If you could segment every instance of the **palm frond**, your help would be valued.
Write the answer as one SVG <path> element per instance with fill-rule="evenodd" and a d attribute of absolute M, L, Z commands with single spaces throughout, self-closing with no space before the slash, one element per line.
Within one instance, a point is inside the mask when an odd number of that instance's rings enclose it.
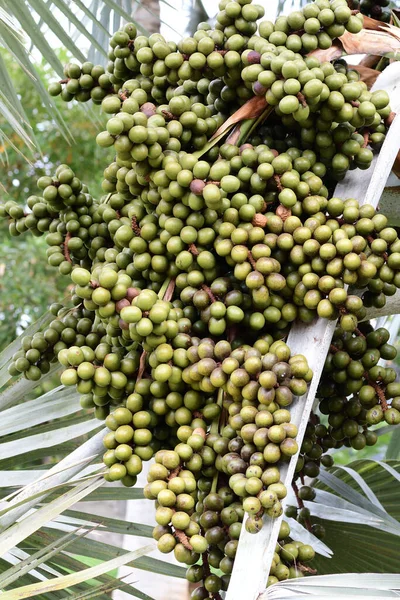
<path fill-rule="evenodd" d="M 103 448 L 102 440 L 104 435 L 104 431 L 100 431 L 71 453 L 64 456 L 62 460 L 50 468 L 46 469 L 41 477 L 36 481 L 20 489 L 18 493 L 9 501 L 1 506 L 2 511 L 4 514 L 0 519 L 0 527 L 4 528 L 9 526 L 36 505 L 38 500 L 43 500 L 50 492 L 54 487 L 69 482 L 72 478 L 80 473 L 84 467 L 98 457 Z M 53 455 L 53 459 L 52 464 L 54 460 L 54 452 L 51 448 L 47 450 L 47 455 Z M 61 455 L 66 454 L 64 445 L 59 450 Z"/>
<path fill-rule="evenodd" d="M 314 535 L 300 523 L 296 520 L 292 518 L 286 517 L 285 518 L 290 527 L 291 533 L 293 538 L 305 544 L 309 544 L 314 548 L 315 552 L 327 558 L 331 558 L 333 552 L 323 541 L 319 539 Z"/>
<path fill-rule="evenodd" d="M 75 533 L 79 533 L 79 528 L 77 530 L 62 536 L 56 545 L 47 545 L 42 548 L 32 555 L 28 555 L 25 559 L 19 561 L 0 575 L 0 587 L 3 588 L 7 587 L 27 573 L 31 572 L 58 553 L 66 549 L 73 539 Z M 83 531 L 80 535 L 86 535 L 87 531 Z"/>
<path fill-rule="evenodd" d="M 44 593 L 46 594 L 58 590 L 63 590 L 81 583 L 118 568 L 131 562 L 139 557 L 154 551 L 154 544 L 150 544 L 142 548 L 131 552 L 123 556 L 115 558 L 96 566 L 74 573 L 56 578 L 48 582 L 43 582 L 22 587 L 18 589 L 18 596 L 20 599 L 27 598 L 31 598 Z M 15 600 L 16 597 L 14 591 L 2 593 L 4 600 Z"/>
<path fill-rule="evenodd" d="M 386 459 L 399 459 L 400 457 L 400 429 L 396 429 L 398 430 L 393 431 L 387 450 L 386 455 Z"/>
<path fill-rule="evenodd" d="M 50 449 L 54 452 L 56 447 L 64 442 L 78 438 L 101 427 L 100 423 L 86 416 L 81 416 L 76 419 L 70 419 L 67 425 L 57 428 L 51 423 L 46 428 L 34 435 L 28 435 L 24 438 L 16 437 L 16 439 L 0 444 L 0 460 L 4 459 L 10 456 L 17 456 L 29 453 L 38 449 Z M 68 422 L 64 418 L 63 423 Z"/>
<path fill-rule="evenodd" d="M 371 570 L 390 572 L 399 574 L 398 548 L 400 531 L 400 509 L 398 501 L 400 490 L 400 462 L 396 461 L 383 462 L 372 460 L 360 460 L 350 463 L 350 469 L 335 467 L 328 471 L 322 470 L 316 485 L 316 500 L 306 504 L 317 517 L 316 522 L 322 524 L 326 533 L 324 541 L 334 553 L 330 560 L 318 554 L 312 564 L 321 574 L 328 573 L 367 572 Z"/>
<path fill-rule="evenodd" d="M 82 410 L 79 401 L 79 394 L 74 390 L 60 386 L 35 399 L 31 400 L 24 403 L 24 411 L 21 411 L 19 407 L 12 407 L 2 412 L 2 419 L 0 425 L 0 437 L 11 434 L 16 434 L 21 431 L 26 429 L 27 421 L 32 428 L 52 420 L 72 415 Z"/>
<path fill-rule="evenodd" d="M 103 477 L 98 477 L 92 481 L 86 482 L 82 482 L 69 491 L 63 494 L 47 505 L 43 506 L 36 511 L 34 518 L 28 517 L 20 522 L 16 522 L 4 532 L 0 534 L 0 543 L 1 551 L 5 553 L 25 539 L 31 534 L 63 511 L 80 500 L 92 491 L 104 483 Z"/>
<path fill-rule="evenodd" d="M 393 574 L 369 573 L 360 574 L 354 573 L 334 575 L 317 576 L 303 579 L 283 581 L 271 586 L 260 596 L 260 600 L 280 600 L 293 599 L 300 600 L 304 598 L 324 598 L 334 600 L 353 598 L 369 598 L 369 600 L 380 600 L 384 598 L 398 598 L 400 585 L 399 577 Z"/>
<path fill-rule="evenodd" d="M 128 535 L 139 536 L 148 538 L 152 538 L 152 532 L 153 528 L 151 526 L 139 523 L 128 522 L 123 519 L 118 519 L 110 517 L 94 515 L 89 513 L 76 510 L 66 510 L 57 521 L 88 527 L 98 525 L 99 527 L 99 532 L 107 532 L 118 533 L 124 535 Z"/>
<path fill-rule="evenodd" d="M 32 83 L 48 112 L 50 119 L 69 144 L 74 142 L 57 107 L 57 103 L 47 94 L 31 56 L 31 52 L 34 48 L 52 68 L 59 77 L 63 77 L 63 68 L 56 52 L 47 39 L 48 30 L 57 37 L 61 46 L 68 50 L 72 57 L 81 62 L 87 59 L 81 48 L 82 44 L 74 41 L 85 39 L 90 50 L 90 59 L 105 65 L 107 58 L 107 44 L 110 33 L 119 28 L 124 21 L 135 21 L 131 14 L 125 10 L 122 0 L 104 0 L 104 2 L 92 2 L 90 6 L 81 0 L 55 0 L 51 2 L 44 0 L 28 0 L 15 3 L 8 0 L 0 0 L 0 44 L 21 68 Z M 12 110 L 0 94 L 0 115 L 8 125 L 7 131 L 13 131 L 27 148 L 29 153 L 24 152 L 10 137 L 4 127 L 0 127 L 0 138 L 28 161 L 30 151 L 39 145 L 32 133 L 30 122 L 32 118 L 21 104 L 16 93 L 12 73 L 8 71 L 0 55 L 0 92 L 11 101 Z M 146 29 L 137 22 L 138 29 L 146 34 Z"/>
<path fill-rule="evenodd" d="M 122 548 L 117 547 L 102 541 L 87 538 L 77 537 L 69 547 L 69 551 L 78 556 L 87 556 L 100 561 L 108 560 L 110 556 L 119 556 L 127 553 L 128 551 Z M 143 557 L 135 560 L 135 568 L 141 569 L 147 571 L 167 575 L 173 577 L 185 578 L 186 569 L 168 562 L 150 557 Z M 45 527 L 43 530 L 49 538 L 54 540 L 58 539 L 59 532 Z"/>

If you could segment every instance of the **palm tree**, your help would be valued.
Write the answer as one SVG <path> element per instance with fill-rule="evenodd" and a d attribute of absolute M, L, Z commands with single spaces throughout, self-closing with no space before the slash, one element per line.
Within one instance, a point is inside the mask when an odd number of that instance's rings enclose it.
<path fill-rule="evenodd" d="M 132 553 L 98 536 L 97 532 L 122 534 L 152 539 L 152 527 L 143 523 L 139 513 L 134 523 L 111 513 L 100 517 L 87 508 L 89 500 L 116 503 L 126 500 L 142 500 L 142 489 L 104 486 L 101 463 L 103 426 L 81 409 L 78 394 L 61 386 L 47 388 L 58 368 L 54 365 L 38 389 L 36 382 L 10 377 L 7 369 L 20 343 L 18 338 L 0 354 L 0 589 L 5 590 L 4 600 L 37 597 L 44 600 L 69 597 L 73 600 L 96 598 L 106 600 L 114 589 L 121 587 L 131 596 L 151 600 L 131 583 L 136 581 L 135 573 L 124 581 L 115 576 L 115 570 L 127 564 L 141 570 L 184 578 L 184 568 L 148 556 L 154 549 L 154 543 L 145 544 Z M 313 537 L 320 553 L 317 566 L 324 573 L 348 572 L 350 556 L 352 570 L 363 573 L 368 547 L 368 570 L 399 572 L 398 547 L 400 512 L 396 487 L 400 478 L 400 461 L 394 460 L 388 464 L 377 461 L 359 460 L 351 463 L 351 469 L 336 468 L 320 479 L 318 486 L 320 493 L 313 505 L 333 542 L 331 549 Z M 91 46 L 90 58 L 106 61 L 106 37 L 125 20 L 136 21 L 143 30 L 158 31 L 160 19 L 156 0 L 144 1 L 135 11 L 131 0 L 93 0 L 88 8 L 86 0 L 20 0 L 14 4 L 8 0 L 0 0 L 0 42 L 35 82 L 36 88 L 54 121 L 69 140 L 61 115 L 39 80 L 29 54 L 30 46 L 40 53 L 62 78 L 62 67 L 44 33 L 50 29 L 78 61 L 85 60 L 76 36 L 86 39 Z M 16 94 L 0 53 L 0 112 L 31 149 L 35 141 L 29 131 L 29 120 Z M 333 582 L 335 596 L 351 597 L 351 587 L 369 595 L 375 590 L 375 597 L 395 597 L 399 584 L 384 575 L 360 581 L 355 577 L 339 576 Z M 319 597 L 326 582 L 306 580 L 306 594 Z M 38 322 L 30 326 L 23 335 L 32 335 L 51 321 L 51 313 L 46 313 Z M 287 595 L 303 594 L 304 583 L 292 583 Z M 398 458 L 399 437 L 397 429 L 389 458 Z M 298 539 L 310 539 L 310 534 L 293 521 Z M 286 599 L 284 583 L 275 588 L 274 598 Z M 62 14 L 70 30 L 68 34 L 59 22 Z M 330 551 L 337 550 L 332 560 Z M 341 551 L 347 545 L 347 555 Z"/>

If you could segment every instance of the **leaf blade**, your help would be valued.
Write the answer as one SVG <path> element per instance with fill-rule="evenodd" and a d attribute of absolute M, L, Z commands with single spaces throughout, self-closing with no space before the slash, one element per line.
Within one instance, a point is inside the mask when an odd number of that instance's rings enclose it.
<path fill-rule="evenodd" d="M 81 22 L 63 0 L 52 0 L 53 4 L 60 10 L 69 21 L 70 23 L 74 25 L 77 30 L 86 37 L 91 44 L 97 49 L 99 53 L 106 57 L 107 57 L 107 53 L 105 49 L 85 26 Z M 100 27 L 102 25 L 99 23 Z"/>
<path fill-rule="evenodd" d="M 22 413 L 19 407 L 11 407 L 3 411 L 0 426 L 0 436 L 3 436 L 25 430 L 27 422 L 30 424 L 30 428 L 44 423 L 48 421 L 71 415 L 82 410 L 79 401 L 79 396 L 74 389 L 68 389 L 63 386 L 59 386 L 34 399 L 24 403 L 24 411 Z"/>
<path fill-rule="evenodd" d="M 44 35 L 43 35 L 24 2 L 20 2 L 18 10 L 18 19 L 24 31 L 29 33 L 29 36 L 33 45 L 37 48 L 44 58 L 54 70 L 57 74 L 62 75 L 63 71 L 62 65 L 60 61 Z"/>
<path fill-rule="evenodd" d="M 0 587 L 4 588 L 8 586 L 26 573 L 30 572 L 47 560 L 51 559 L 54 555 L 63 550 L 70 544 L 73 539 L 74 535 L 78 530 L 73 533 L 68 533 L 61 538 L 56 546 L 49 544 L 39 550 L 35 553 L 0 575 Z M 86 535 L 85 531 L 82 535 Z"/>
<path fill-rule="evenodd" d="M 51 30 L 53 34 L 57 36 L 61 42 L 78 61 L 85 62 L 85 56 L 73 42 L 71 38 L 57 20 L 54 16 L 51 10 L 45 3 L 40 0 L 29 0 L 30 5 Z"/>
<path fill-rule="evenodd" d="M 398 430 L 393 431 L 387 450 L 386 455 L 386 459 L 396 459 L 400 458 L 400 429 L 396 429 Z"/>
<path fill-rule="evenodd" d="M 40 448 L 51 448 L 62 443 L 98 429 L 103 426 L 90 418 L 78 425 L 73 425 L 65 427 L 46 433 L 37 434 L 25 437 L 23 445 L 20 440 L 16 440 L 0 444 L 0 460 L 8 457 L 13 452 L 15 457 L 29 452 L 32 450 Z"/>
<path fill-rule="evenodd" d="M 60 577 L 47 583 L 34 584 L 20 588 L 17 591 L 3 592 L 3 600 L 14 600 L 33 597 L 41 594 L 64 589 L 113 570 L 129 563 L 142 556 L 151 552 L 155 549 L 155 544 L 150 544 L 137 550 L 130 552 L 126 555 L 112 559 L 100 565 L 83 570 L 78 573 L 74 573 Z"/>
<path fill-rule="evenodd" d="M 83 482 L 71 490 L 62 495 L 48 505 L 43 506 L 20 522 L 16 522 L 8 529 L 0 534 L 0 546 L 2 554 L 6 552 L 28 537 L 32 533 L 75 503 L 86 496 L 92 491 L 104 483 L 104 479 L 101 477 L 88 482 Z"/>

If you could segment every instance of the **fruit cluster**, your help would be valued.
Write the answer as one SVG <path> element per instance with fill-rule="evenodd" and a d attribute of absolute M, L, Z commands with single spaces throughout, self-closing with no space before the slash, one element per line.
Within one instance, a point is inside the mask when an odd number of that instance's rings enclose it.
<path fill-rule="evenodd" d="M 391 15 L 390 4 L 391 4 L 390 0 L 352 0 L 352 4 L 354 8 L 359 8 L 362 14 L 372 17 L 372 18 L 386 23 L 390 23 Z"/>
<path fill-rule="evenodd" d="M 295 480 L 301 480 L 303 485 L 299 488 L 294 484 L 299 506 L 287 506 L 286 515 L 297 519 L 319 537 L 324 537 L 324 531 L 320 524 L 312 525 L 310 517 L 312 513 L 309 508 L 304 507 L 304 501 L 312 501 L 315 497 L 315 491 L 308 485 L 304 485 L 304 477 L 315 478 L 319 475 L 320 466 L 329 467 L 333 465 L 333 457 L 328 451 L 348 446 L 358 451 L 377 442 L 377 435 L 372 427 L 384 421 L 390 425 L 400 424 L 400 385 L 396 380 L 396 373 L 393 368 L 379 365 L 380 359 L 391 361 L 397 356 L 396 348 L 389 343 L 389 332 L 382 327 L 376 329 L 366 320 L 353 332 L 346 331 L 340 325 L 336 327 L 317 393 L 319 400 L 318 411 L 320 416 L 312 414 L 302 444 L 296 470 Z"/>
<path fill-rule="evenodd" d="M 153 458 L 144 492 L 157 506 L 154 536 L 162 552 L 174 551 L 177 560 L 188 565 L 188 580 L 201 585 L 192 593 L 192 600 L 217 599 L 229 582 L 242 525 L 250 534 L 260 531 L 264 517 L 280 518 L 287 493 L 281 469 L 292 457 L 299 456 L 293 486 L 299 505 L 287 510 L 320 538 L 323 528 L 310 522 L 310 511 L 303 503 L 315 497 L 309 480 L 334 462 L 328 450 L 346 445 L 358 449 L 376 442 L 376 434 L 369 428 L 383 420 L 392 425 L 400 422 L 400 391 L 392 369 L 378 366 L 379 359 L 395 356 L 386 331 L 360 323 L 370 305 L 381 307 L 400 285 L 400 240 L 384 215 L 352 198 L 343 200 L 332 195 L 334 184 L 354 168 L 367 169 L 392 120 L 388 95 L 383 91 L 369 92 L 357 73 L 341 62 L 319 62 L 312 50 L 328 48 L 346 29 L 353 34 L 362 29 L 362 16 L 343 0 L 319 0 L 274 22 L 262 21 L 263 9 L 247 0 L 222 0 L 215 28 L 201 23 L 195 34 L 175 45 L 156 33 L 146 38 L 130 23 L 111 37 L 108 69 L 85 63 L 65 66 L 65 80 L 52 84 L 49 91 L 65 100 L 94 101 L 109 117 L 105 130 L 97 135 L 98 146 L 114 149 L 114 161 L 104 169 L 103 198 L 96 200 L 67 165 L 59 165 L 54 177 L 39 178 L 40 195 L 28 198 L 26 211 L 12 200 L 0 207 L 0 216 L 9 218 L 11 234 L 46 234 L 49 263 L 72 277 L 73 291 L 69 307 L 54 306 L 55 319 L 41 332 L 23 339 L 21 350 L 14 355 L 9 374 L 37 380 L 56 359 L 64 368 L 60 382 L 77 387 L 83 409 L 94 408 L 96 418 L 104 419 L 109 430 L 104 439 L 106 480 L 134 486 L 143 463 Z M 304 395 L 313 376 L 305 356 L 292 354 L 284 341 L 294 320 L 310 323 L 317 317 L 339 320 L 319 390 L 319 415 L 312 414 L 301 445 L 289 410 L 296 397 Z M 312 572 L 313 548 L 291 538 L 289 526 L 283 521 L 268 583 Z"/>
<path fill-rule="evenodd" d="M 32 336 L 26 336 L 22 338 L 21 348 L 12 357 L 12 363 L 9 369 L 11 375 L 15 376 L 23 373 L 26 379 L 38 381 L 42 375 L 49 372 L 51 364 L 57 361 L 58 353 L 72 346 L 81 347 L 92 354 L 94 349 L 98 348 L 101 340 L 105 333 L 105 329 L 102 323 L 94 323 L 94 313 L 79 305 L 68 308 L 56 303 L 50 306 L 50 312 L 54 317 L 46 327 Z M 84 389 L 79 389 L 79 393 L 84 393 Z"/>

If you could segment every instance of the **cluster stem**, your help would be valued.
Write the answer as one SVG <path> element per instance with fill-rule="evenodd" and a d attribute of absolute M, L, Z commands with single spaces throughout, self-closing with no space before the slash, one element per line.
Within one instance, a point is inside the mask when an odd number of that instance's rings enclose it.
<path fill-rule="evenodd" d="M 71 256 L 70 258 L 70 253 L 68 247 L 68 243 L 71 238 L 72 237 L 70 232 L 68 232 L 65 237 L 65 239 L 63 245 L 63 253 L 66 260 L 70 263 L 72 263 Z"/>
<path fill-rule="evenodd" d="M 136 216 L 133 216 L 131 222 L 132 229 L 138 237 L 141 233 L 141 229 L 139 225 L 138 224 Z"/>
<path fill-rule="evenodd" d="M 303 500 L 300 498 L 298 492 L 299 492 L 298 487 L 295 481 L 293 481 L 292 484 L 292 488 L 295 494 L 298 506 L 300 509 L 305 508 Z M 311 522 L 308 517 L 305 521 L 305 523 L 307 530 L 311 532 L 312 528 Z"/>
<path fill-rule="evenodd" d="M 210 288 L 206 285 L 204 284 L 201 286 L 203 290 L 207 293 L 210 299 L 213 303 L 217 300 L 216 299 Z"/>

